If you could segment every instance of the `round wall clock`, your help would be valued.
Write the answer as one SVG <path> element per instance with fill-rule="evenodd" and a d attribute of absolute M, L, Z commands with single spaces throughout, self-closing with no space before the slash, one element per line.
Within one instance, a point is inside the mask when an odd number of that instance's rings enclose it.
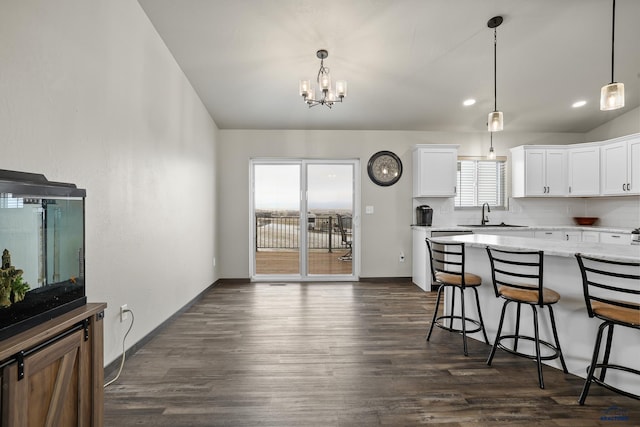
<path fill-rule="evenodd" d="M 402 163 L 399 157 L 391 151 L 381 151 L 372 155 L 368 162 L 367 169 L 370 179 L 376 184 L 382 186 L 389 186 L 395 184 L 400 178 L 402 174 Z"/>

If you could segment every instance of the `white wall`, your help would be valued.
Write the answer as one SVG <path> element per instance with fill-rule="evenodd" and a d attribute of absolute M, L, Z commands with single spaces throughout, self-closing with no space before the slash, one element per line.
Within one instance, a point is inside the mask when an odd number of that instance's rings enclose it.
<path fill-rule="evenodd" d="M 255 130 L 221 130 L 217 167 L 220 185 L 218 193 L 220 208 L 220 238 L 221 278 L 249 278 L 249 159 L 255 157 L 320 158 L 359 158 L 361 163 L 361 246 L 362 252 L 361 277 L 411 277 L 411 263 L 399 263 L 398 256 L 402 250 L 410 260 L 412 250 L 410 224 L 415 221 L 412 194 L 412 168 L 411 155 L 414 144 L 460 144 L 459 155 L 477 156 L 486 155 L 489 147 L 489 136 L 486 132 L 472 133 L 390 131 L 315 131 Z M 399 155 L 403 163 L 403 175 L 398 183 L 390 187 L 379 187 L 372 183 L 367 176 L 366 165 L 370 156 L 379 150 L 390 150 Z M 507 155 L 508 148 L 525 144 L 569 144 L 583 141 L 583 134 L 559 133 L 515 133 L 503 132 L 494 136 L 494 146 L 499 156 Z M 453 218 L 445 206 L 444 210 L 437 210 L 434 214 L 434 223 L 449 221 Z M 374 206 L 374 215 L 364 214 L 366 205 Z M 446 199 L 441 199 L 440 203 L 446 204 Z"/>
<path fill-rule="evenodd" d="M 640 132 L 640 107 L 635 108 L 602 125 L 593 129 L 585 134 L 585 142 L 600 141 L 622 136 L 628 135 Z M 608 112 L 603 112 L 603 114 L 608 114 Z"/>
<path fill-rule="evenodd" d="M 213 266 L 216 238 L 215 168 L 217 128 L 182 72 L 136 1 L 128 0 L 30 0 L 3 0 L 0 4 L 0 168 L 43 173 L 51 180 L 75 183 L 87 190 L 86 213 L 86 280 L 88 301 L 108 303 L 105 320 L 105 364 L 117 359 L 127 324 L 118 321 L 119 306 L 126 303 L 135 313 L 135 326 L 127 341 L 129 346 L 148 333 L 217 279 Z"/>

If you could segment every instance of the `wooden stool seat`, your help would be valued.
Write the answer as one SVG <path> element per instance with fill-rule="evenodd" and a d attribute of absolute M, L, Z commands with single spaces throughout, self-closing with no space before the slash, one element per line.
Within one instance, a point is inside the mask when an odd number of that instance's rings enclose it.
<path fill-rule="evenodd" d="M 618 306 L 604 302 L 594 301 L 591 304 L 594 314 L 598 317 L 607 319 L 636 326 L 640 326 L 640 310 L 637 308 L 634 309 Z M 640 307 L 640 305 L 631 303 L 630 304 Z"/>
<path fill-rule="evenodd" d="M 462 285 L 463 281 L 463 276 L 442 272 L 437 272 L 435 275 L 436 282 L 443 283 L 447 285 Z M 481 278 L 475 274 L 469 273 L 464 273 L 464 283 L 466 287 L 473 286 L 481 286 Z"/>
<path fill-rule="evenodd" d="M 498 293 L 503 297 L 517 302 L 518 301 L 526 303 L 537 303 L 539 300 L 539 292 L 537 287 L 528 285 L 519 285 L 526 289 L 523 289 L 505 286 L 498 286 Z M 548 288 L 544 288 L 542 300 L 544 304 L 554 304 L 560 300 L 560 294 L 553 290 Z"/>

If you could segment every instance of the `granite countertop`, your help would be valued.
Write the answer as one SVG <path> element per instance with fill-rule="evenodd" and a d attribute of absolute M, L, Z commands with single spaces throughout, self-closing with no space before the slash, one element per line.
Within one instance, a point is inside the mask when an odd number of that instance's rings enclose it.
<path fill-rule="evenodd" d="M 565 257 L 574 257 L 575 253 L 581 253 L 585 255 L 606 258 L 612 260 L 631 262 L 640 262 L 640 245 L 622 245 L 599 243 L 548 240 L 523 237 L 506 236 L 483 234 L 467 234 L 455 236 L 437 238 L 438 241 L 443 241 L 464 242 L 466 246 L 483 248 L 489 246 L 511 250 L 516 249 L 534 250 L 537 251 L 542 250 L 547 255 Z"/>
<path fill-rule="evenodd" d="M 626 234 L 631 234 L 633 228 L 625 228 L 605 226 L 583 226 L 561 225 L 544 225 L 522 226 L 491 226 L 477 227 L 460 225 L 448 226 L 424 226 L 412 225 L 412 227 L 428 229 L 432 231 L 473 231 L 476 233 L 480 233 L 484 230 L 497 231 L 495 230 L 528 231 L 537 231 L 542 230 L 546 231 L 561 230 L 586 231 L 604 232 Z"/>

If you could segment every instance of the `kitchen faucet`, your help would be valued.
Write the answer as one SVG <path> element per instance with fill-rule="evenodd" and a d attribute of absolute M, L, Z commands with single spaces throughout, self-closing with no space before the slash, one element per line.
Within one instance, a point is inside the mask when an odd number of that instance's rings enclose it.
<path fill-rule="evenodd" d="M 485 225 L 489 222 L 488 217 L 485 217 L 485 206 L 486 204 L 487 212 L 487 213 L 491 212 L 489 204 L 486 201 L 482 206 L 482 214 L 481 225 Z"/>

